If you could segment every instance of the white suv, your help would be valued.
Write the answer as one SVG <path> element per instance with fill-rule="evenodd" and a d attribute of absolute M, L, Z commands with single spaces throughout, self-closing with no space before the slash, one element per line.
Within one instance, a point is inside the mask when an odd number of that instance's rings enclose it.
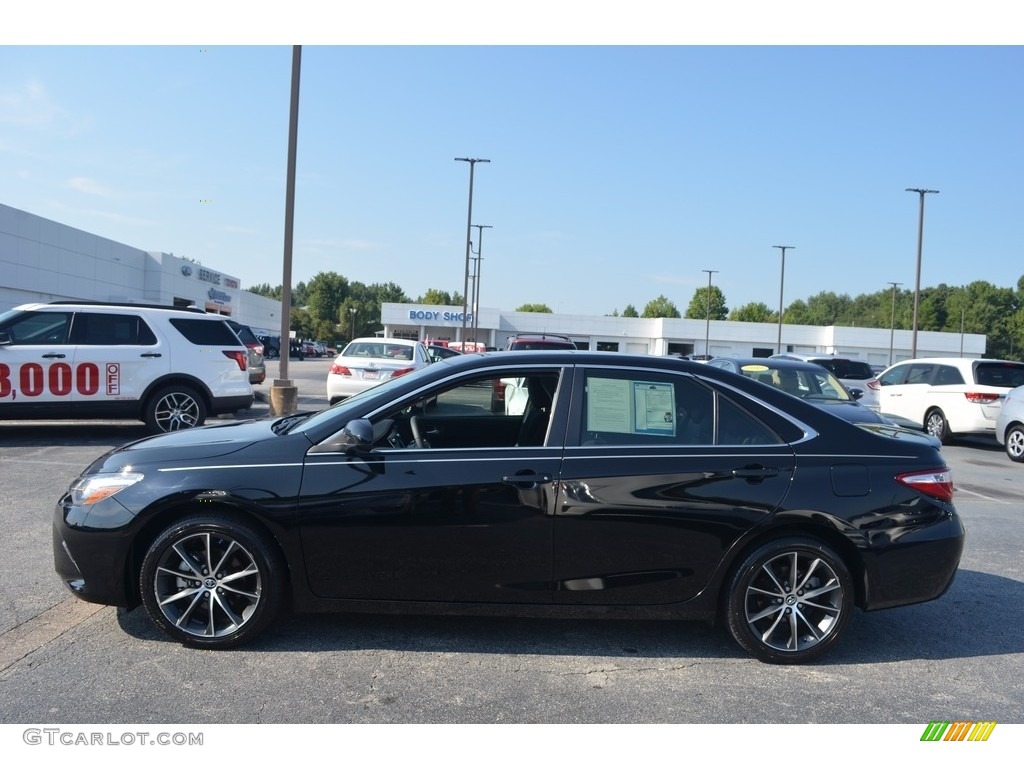
<path fill-rule="evenodd" d="M 920 358 L 897 363 L 879 374 L 880 390 L 879 397 L 882 412 L 895 414 L 922 424 L 925 430 L 947 445 L 959 434 L 995 435 L 995 425 L 1003 399 L 1012 388 L 1024 385 L 1024 363 L 1004 360 L 957 358 Z"/>
<path fill-rule="evenodd" d="M 0 314 L 0 419 L 132 418 L 144 421 L 153 432 L 166 432 L 204 424 L 206 416 L 232 412 L 252 407 L 253 393 L 247 369 L 247 350 L 223 318 L 200 311 L 148 305 L 78 302 L 23 305 Z"/>

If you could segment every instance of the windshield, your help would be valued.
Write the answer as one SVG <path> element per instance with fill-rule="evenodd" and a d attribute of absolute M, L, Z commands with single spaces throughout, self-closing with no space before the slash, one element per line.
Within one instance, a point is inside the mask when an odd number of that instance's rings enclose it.
<path fill-rule="evenodd" d="M 844 387 L 833 374 L 817 366 L 809 366 L 805 368 L 773 366 L 769 363 L 741 365 L 740 371 L 744 376 L 769 385 L 805 399 L 816 399 L 848 401 L 852 399 Z"/>

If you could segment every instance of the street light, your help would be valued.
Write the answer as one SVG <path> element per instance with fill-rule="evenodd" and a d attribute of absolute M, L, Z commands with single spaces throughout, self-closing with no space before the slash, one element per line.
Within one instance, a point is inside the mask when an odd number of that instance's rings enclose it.
<path fill-rule="evenodd" d="M 911 358 L 917 358 L 917 342 L 919 315 L 920 291 L 920 284 L 924 211 L 924 199 L 926 194 L 937 194 L 938 190 L 915 188 L 908 188 L 904 191 L 919 193 L 920 202 L 919 209 L 919 220 L 916 271 L 914 300 L 913 309 L 912 342 Z"/>
<path fill-rule="evenodd" d="M 474 271 L 474 298 L 472 303 L 473 311 L 473 335 L 474 345 L 478 340 L 478 330 L 479 326 L 478 319 L 479 310 L 480 276 L 482 261 L 482 230 L 485 228 L 494 228 L 490 225 L 471 225 L 478 228 L 478 241 L 476 253 L 476 267 Z"/>
<path fill-rule="evenodd" d="M 473 194 L 473 186 L 475 163 L 480 162 L 489 163 L 490 159 L 470 158 L 454 158 L 455 161 L 469 162 L 470 167 L 469 190 L 466 242 L 465 262 L 463 299 L 462 330 L 461 341 L 465 350 L 466 334 L 466 317 L 468 310 L 469 272 L 469 267 L 471 247 L 471 229 Z"/>
<path fill-rule="evenodd" d="M 706 269 L 701 271 L 708 273 L 708 287 L 707 304 L 706 327 L 705 354 L 710 358 L 709 345 L 710 314 L 711 310 L 711 286 L 712 274 L 717 273 L 717 270 L 708 270 Z"/>
<path fill-rule="evenodd" d="M 348 311 L 350 314 L 351 324 L 351 328 L 350 341 L 355 339 L 355 325 L 356 315 L 357 311 L 355 307 L 349 307 Z"/>
<path fill-rule="evenodd" d="M 773 247 L 781 250 L 780 296 L 779 301 L 778 335 L 777 342 L 777 353 L 782 354 L 781 341 L 783 318 L 783 295 L 784 283 L 785 261 L 786 249 L 796 249 L 792 246 L 784 246 L 774 245 Z"/>
<path fill-rule="evenodd" d="M 891 322 L 890 347 L 889 352 L 889 367 L 893 364 L 894 333 L 895 317 L 896 288 L 902 283 L 896 282 L 888 282 L 892 287 L 892 299 Z"/>

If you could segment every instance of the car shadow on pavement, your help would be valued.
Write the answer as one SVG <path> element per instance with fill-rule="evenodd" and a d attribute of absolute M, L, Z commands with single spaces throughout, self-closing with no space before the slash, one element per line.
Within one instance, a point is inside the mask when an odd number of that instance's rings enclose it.
<path fill-rule="evenodd" d="M 721 626 L 713 628 L 698 622 L 635 620 L 505 618 L 458 616 L 403 616 L 361 613 L 284 616 L 256 641 L 237 650 L 278 653 L 383 650 L 417 653 L 465 653 L 709 659 L 742 659 L 746 657 Z M 1024 652 L 1024 640 L 1016 630 L 1024 621 L 1024 591 L 1020 582 L 980 572 L 961 570 L 949 592 L 938 600 L 914 606 L 852 615 L 843 640 L 818 663 L 824 665 L 855 665 L 911 660 L 962 659 Z M 150 621 L 143 610 L 118 611 L 118 621 L 125 633 L 142 640 L 171 643 Z"/>

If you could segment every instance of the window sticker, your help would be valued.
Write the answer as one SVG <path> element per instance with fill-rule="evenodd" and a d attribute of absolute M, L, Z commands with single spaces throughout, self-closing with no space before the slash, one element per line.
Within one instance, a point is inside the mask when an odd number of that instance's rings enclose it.
<path fill-rule="evenodd" d="M 586 426 L 587 431 L 627 434 L 651 434 L 671 436 L 676 435 L 674 384 L 644 381 L 598 378 L 588 378 Z"/>

